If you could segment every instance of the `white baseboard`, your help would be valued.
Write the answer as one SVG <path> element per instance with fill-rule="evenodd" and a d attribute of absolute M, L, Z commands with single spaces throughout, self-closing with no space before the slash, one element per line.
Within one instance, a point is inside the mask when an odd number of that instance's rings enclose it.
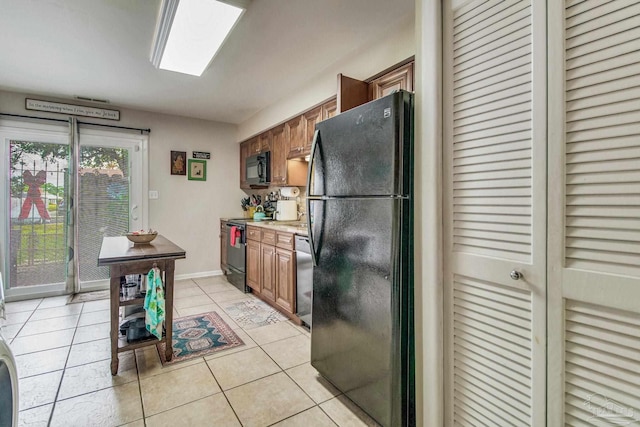
<path fill-rule="evenodd" d="M 223 274 L 222 270 L 215 270 L 213 271 L 203 272 L 191 273 L 176 275 L 175 274 L 174 280 L 182 280 L 200 278 L 214 276 L 218 276 L 223 275 Z"/>
<path fill-rule="evenodd" d="M 43 298 L 54 296 L 65 295 L 65 290 L 59 290 L 53 291 L 49 290 L 42 292 L 35 292 L 31 289 L 25 288 L 19 290 L 26 290 L 26 292 L 7 295 L 5 297 L 7 302 L 12 302 L 30 299 Z M 174 280 L 184 280 L 223 275 L 223 270 L 215 270 L 213 271 L 209 271 L 176 275 L 175 275 Z M 109 289 L 109 282 L 108 280 L 86 283 L 82 286 L 81 293 Z"/>

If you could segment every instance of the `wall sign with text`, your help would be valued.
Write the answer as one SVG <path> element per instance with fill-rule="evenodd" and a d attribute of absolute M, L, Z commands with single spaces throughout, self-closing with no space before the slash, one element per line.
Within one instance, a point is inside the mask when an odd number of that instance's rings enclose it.
<path fill-rule="evenodd" d="M 193 151 L 193 158 L 196 159 L 210 159 L 211 157 L 209 152 L 207 152 Z"/>
<path fill-rule="evenodd" d="M 105 109 L 85 106 L 54 102 L 33 99 L 25 98 L 25 109 L 30 110 L 41 111 L 71 115 L 90 117 L 118 121 L 120 120 L 120 111 L 118 110 Z"/>

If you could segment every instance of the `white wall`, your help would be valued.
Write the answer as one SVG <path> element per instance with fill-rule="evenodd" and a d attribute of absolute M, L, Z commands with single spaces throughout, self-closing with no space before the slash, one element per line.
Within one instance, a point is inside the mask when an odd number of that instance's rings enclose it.
<path fill-rule="evenodd" d="M 149 201 L 149 225 L 186 250 L 187 258 L 176 262 L 176 275 L 195 276 L 219 270 L 219 218 L 224 217 L 241 217 L 240 199 L 245 195 L 239 188 L 239 152 L 236 135 L 237 129 L 235 125 L 127 109 L 110 106 L 106 108 L 121 110 L 119 122 L 79 117 L 80 121 L 130 127 L 150 128 L 149 143 L 149 189 L 159 191 L 159 199 Z M 211 152 L 211 159 L 207 161 L 207 182 L 188 181 L 186 176 L 171 176 L 169 171 L 171 150 L 186 151 L 189 158 L 193 150 Z M 43 117 L 67 118 L 67 116 L 24 110 L 25 97 L 29 97 L 78 104 L 82 103 L 43 96 L 0 91 L 0 112 Z"/>
<path fill-rule="evenodd" d="M 378 40 L 372 40 L 369 46 L 356 50 L 346 58 L 327 65 L 325 69 L 319 70 L 317 75 L 309 77 L 309 82 L 294 93 L 283 94 L 282 98 L 239 125 L 238 140 L 242 141 L 271 127 L 335 95 L 337 87 L 337 75 L 341 73 L 347 76 L 362 80 L 369 78 L 415 54 L 414 17 L 395 27 L 390 28 L 386 36 Z"/>

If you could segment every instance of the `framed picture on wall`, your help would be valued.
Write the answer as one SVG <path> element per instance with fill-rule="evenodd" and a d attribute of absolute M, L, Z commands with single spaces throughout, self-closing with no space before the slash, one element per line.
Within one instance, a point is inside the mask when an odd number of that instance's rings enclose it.
<path fill-rule="evenodd" d="M 206 161 L 202 160 L 188 159 L 188 180 L 206 181 Z"/>
<path fill-rule="evenodd" d="M 171 151 L 171 175 L 186 175 L 186 162 L 187 158 L 186 156 L 186 152 L 178 151 Z"/>

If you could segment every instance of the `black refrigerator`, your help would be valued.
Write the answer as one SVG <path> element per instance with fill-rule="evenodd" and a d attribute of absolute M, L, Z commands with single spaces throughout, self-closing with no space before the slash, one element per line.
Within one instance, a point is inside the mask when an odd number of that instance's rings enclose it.
<path fill-rule="evenodd" d="M 309 237 L 313 265 L 312 331 L 311 336 L 311 364 L 327 379 L 379 423 L 384 426 L 415 426 L 415 381 L 413 309 L 413 95 L 405 91 L 398 92 L 357 107 L 317 124 L 310 159 L 307 202 Z"/>

